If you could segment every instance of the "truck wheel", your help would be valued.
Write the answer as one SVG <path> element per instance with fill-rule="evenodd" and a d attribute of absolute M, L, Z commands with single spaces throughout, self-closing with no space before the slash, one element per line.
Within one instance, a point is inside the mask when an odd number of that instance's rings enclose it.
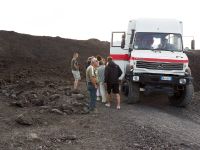
<path fill-rule="evenodd" d="M 194 90 L 193 84 L 191 83 L 189 83 L 189 84 L 185 86 L 184 90 L 178 91 L 176 91 L 175 95 L 170 97 L 169 98 L 170 103 L 174 106 L 183 107 L 185 107 L 190 104 L 193 96 Z"/>
<path fill-rule="evenodd" d="M 128 82 L 129 89 L 127 101 L 128 104 L 132 104 L 137 103 L 141 100 L 139 99 L 140 97 L 140 87 L 138 83 L 135 83 L 131 81 Z"/>
<path fill-rule="evenodd" d="M 124 78 L 121 85 L 121 92 L 126 96 L 128 96 L 129 90 L 129 83 L 128 82 L 130 81 L 128 81 L 130 77 L 130 76 L 132 73 L 130 70 L 130 65 L 126 65 L 126 69 Z"/>
<path fill-rule="evenodd" d="M 121 87 L 121 92 L 126 96 L 128 96 L 129 89 L 128 88 L 128 84 L 125 80 L 125 82 L 122 82 Z"/>

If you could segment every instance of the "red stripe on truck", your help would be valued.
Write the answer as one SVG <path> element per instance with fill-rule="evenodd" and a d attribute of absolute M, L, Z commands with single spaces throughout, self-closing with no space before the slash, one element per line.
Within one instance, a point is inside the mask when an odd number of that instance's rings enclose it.
<path fill-rule="evenodd" d="M 133 57 L 130 58 L 128 55 L 129 54 L 110 54 L 110 55 L 113 59 L 114 60 L 127 60 L 125 61 L 132 60 L 139 60 L 143 61 L 158 62 L 163 62 L 178 63 L 188 63 L 188 60 L 181 60 L 167 59 L 150 58 Z"/>
<path fill-rule="evenodd" d="M 128 61 L 130 57 L 129 58 L 128 54 L 110 54 L 110 56 L 111 56 L 113 60 L 127 60 Z"/>

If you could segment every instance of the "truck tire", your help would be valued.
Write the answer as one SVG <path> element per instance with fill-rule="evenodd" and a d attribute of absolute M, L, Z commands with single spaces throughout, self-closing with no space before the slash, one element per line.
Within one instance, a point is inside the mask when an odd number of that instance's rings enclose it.
<path fill-rule="evenodd" d="M 185 107 L 190 104 L 193 97 L 194 89 L 193 85 L 194 84 L 190 83 L 189 84 L 185 86 L 184 90 L 180 91 L 180 90 L 176 92 L 174 96 L 169 97 L 169 99 L 170 103 L 174 106 L 181 107 Z"/>
<path fill-rule="evenodd" d="M 125 82 L 122 82 L 121 87 L 121 91 L 123 95 L 128 96 L 129 89 L 128 88 L 128 84 L 125 80 Z"/>
<path fill-rule="evenodd" d="M 121 89 L 121 93 L 122 91 L 123 95 L 128 96 L 129 90 L 129 82 L 128 84 L 129 81 L 127 80 L 130 80 L 130 76 L 132 73 L 130 70 L 130 65 L 128 64 L 127 63 L 126 67 L 124 79 L 122 80 Z"/>
<path fill-rule="evenodd" d="M 138 83 L 135 83 L 131 81 L 128 82 L 129 90 L 127 99 L 127 103 L 130 104 L 134 104 L 139 102 L 140 100 L 140 87 Z"/>

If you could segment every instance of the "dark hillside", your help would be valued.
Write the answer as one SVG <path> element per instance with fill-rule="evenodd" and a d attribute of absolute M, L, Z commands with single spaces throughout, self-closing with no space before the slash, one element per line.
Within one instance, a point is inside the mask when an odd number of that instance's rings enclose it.
<path fill-rule="evenodd" d="M 33 76 L 42 74 L 46 74 L 52 73 L 58 75 L 69 75 L 70 71 L 69 66 L 70 68 L 70 61 L 74 52 L 77 51 L 80 53 L 80 62 L 82 65 L 83 70 L 84 68 L 84 64 L 86 60 L 89 56 L 94 55 L 94 56 L 98 54 L 104 57 L 108 56 L 109 52 L 109 42 L 101 41 L 96 39 L 82 40 L 78 40 L 66 39 L 58 37 L 34 36 L 24 34 L 20 34 L 15 32 L 4 31 L 0 31 L 0 60 L 1 78 L 8 80 L 14 80 L 18 78 L 22 78 L 28 76 Z"/>
<path fill-rule="evenodd" d="M 88 57 L 94 55 L 94 56 L 99 55 L 106 57 L 109 55 L 109 42 L 96 40 L 98 39 L 80 40 L 66 39 L 58 37 L 38 36 L 33 36 L 25 34 L 20 34 L 15 32 L 9 31 L 0 31 L 0 76 L 1 80 L 9 81 L 14 81 L 28 77 L 39 77 L 42 75 L 51 75 L 61 76 L 66 78 L 70 78 L 72 77 L 70 69 L 70 61 L 74 52 L 77 51 L 81 54 L 79 60 L 81 64 L 82 72 L 82 76 L 84 76 L 85 66 L 85 62 Z M 200 51 L 196 50 L 197 51 L 190 51 L 186 53 L 189 58 L 190 65 L 194 79 L 195 90 L 198 91 L 200 90 L 200 67 L 199 63 L 200 55 Z"/>

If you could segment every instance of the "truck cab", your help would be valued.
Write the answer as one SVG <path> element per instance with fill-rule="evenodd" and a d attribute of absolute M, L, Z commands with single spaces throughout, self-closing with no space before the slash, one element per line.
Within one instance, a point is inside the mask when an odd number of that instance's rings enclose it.
<path fill-rule="evenodd" d="M 123 71 L 123 75 L 119 78 L 122 80 L 122 91 L 127 97 L 127 103 L 136 103 L 140 101 L 140 96 L 141 92 L 148 94 L 154 92 L 156 93 L 161 92 L 167 94 L 171 104 L 177 106 L 187 106 L 191 102 L 193 94 L 193 89 L 192 78 L 190 69 L 188 65 L 189 62 L 187 57 L 183 50 L 183 42 L 182 37 L 183 29 L 183 25 L 181 21 L 173 19 L 138 19 L 129 21 L 128 29 L 127 32 L 112 32 L 112 38 L 110 51 L 110 55 L 116 63 L 120 66 Z M 114 34 L 120 35 L 121 34 L 121 40 L 116 41 Z"/>

